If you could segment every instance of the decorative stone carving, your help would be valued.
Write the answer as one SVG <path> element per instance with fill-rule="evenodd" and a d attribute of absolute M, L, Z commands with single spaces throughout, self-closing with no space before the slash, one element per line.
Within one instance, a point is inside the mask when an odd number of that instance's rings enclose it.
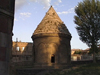
<path fill-rule="evenodd" d="M 61 33 L 66 34 L 71 36 L 71 35 L 68 30 L 66 26 L 65 27 L 65 23 L 64 25 L 63 23 L 59 17 L 56 12 L 53 8 L 54 7 L 51 7 L 41 22 L 38 26 L 33 35 L 37 34 L 46 33 Z M 48 15 L 47 16 L 47 14 L 48 14 Z"/>

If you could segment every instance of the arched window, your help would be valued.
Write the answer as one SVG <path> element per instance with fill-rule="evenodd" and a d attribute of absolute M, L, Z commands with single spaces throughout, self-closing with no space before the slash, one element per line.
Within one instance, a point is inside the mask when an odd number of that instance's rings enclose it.
<path fill-rule="evenodd" d="M 19 47 L 16 47 L 16 50 L 19 51 Z"/>
<path fill-rule="evenodd" d="M 22 47 L 22 51 L 24 51 L 25 47 Z"/>
<path fill-rule="evenodd" d="M 51 63 L 55 63 L 55 56 L 56 55 L 52 54 L 51 59 Z"/>

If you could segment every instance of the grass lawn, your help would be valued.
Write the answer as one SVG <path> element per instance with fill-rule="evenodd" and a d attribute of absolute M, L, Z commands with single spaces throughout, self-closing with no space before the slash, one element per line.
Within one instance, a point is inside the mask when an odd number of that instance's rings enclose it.
<path fill-rule="evenodd" d="M 100 63 L 94 63 L 96 64 L 92 63 L 90 64 L 84 65 L 73 67 L 69 69 L 64 69 L 60 71 L 57 71 L 50 73 L 44 75 L 100 75 Z"/>

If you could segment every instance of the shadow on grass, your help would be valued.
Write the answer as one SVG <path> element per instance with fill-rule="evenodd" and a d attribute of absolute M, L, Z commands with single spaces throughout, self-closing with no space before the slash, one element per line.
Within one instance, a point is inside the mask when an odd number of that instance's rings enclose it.
<path fill-rule="evenodd" d="M 62 69 L 61 71 L 57 71 L 46 74 L 44 75 L 100 75 L 100 63 L 94 63 L 96 64 L 91 63 L 91 64 L 82 65 L 69 68 L 70 69 Z"/>

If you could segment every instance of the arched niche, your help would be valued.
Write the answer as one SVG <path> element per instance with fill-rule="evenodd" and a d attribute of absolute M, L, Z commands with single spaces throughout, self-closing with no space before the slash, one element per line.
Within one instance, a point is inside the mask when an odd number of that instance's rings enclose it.
<path fill-rule="evenodd" d="M 57 48 L 58 50 L 57 45 L 56 43 L 49 43 L 45 46 L 47 46 L 46 49 L 47 49 L 47 53 L 48 59 L 47 58 L 48 63 L 52 63 L 51 61 L 53 58 L 55 64 L 57 61 Z M 51 56 L 54 55 L 54 57 Z"/>
<path fill-rule="evenodd" d="M 65 44 L 61 44 L 59 47 L 59 63 L 67 63 L 67 53 L 68 55 L 67 45 Z"/>
<path fill-rule="evenodd" d="M 51 56 L 51 63 L 55 63 L 55 55 L 53 53 Z"/>
<path fill-rule="evenodd" d="M 46 50 L 46 44 L 44 43 L 40 43 L 37 47 L 36 51 L 35 52 L 35 59 L 36 63 L 47 63 L 46 58 L 47 60 L 46 56 L 47 58 L 46 53 L 47 53 Z"/>

